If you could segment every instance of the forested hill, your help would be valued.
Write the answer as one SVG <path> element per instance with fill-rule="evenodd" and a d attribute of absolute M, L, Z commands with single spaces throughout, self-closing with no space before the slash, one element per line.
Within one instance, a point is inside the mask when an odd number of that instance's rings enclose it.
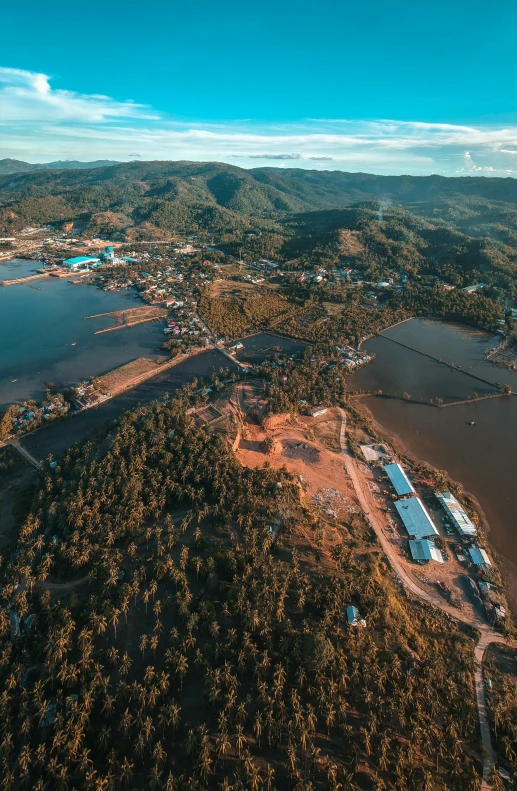
<path fill-rule="evenodd" d="M 83 162 L 75 160 L 63 160 L 47 163 L 30 163 L 23 161 L 6 158 L 0 160 L 0 175 L 5 175 L 30 172 L 43 169 L 89 169 L 119 164 L 115 161 L 111 160 L 99 160 L 87 162 Z"/>
<path fill-rule="evenodd" d="M 117 164 L 104 167 L 70 168 L 70 163 L 53 163 L 56 169 L 42 168 L 28 172 L 11 173 L 0 177 L 0 233 L 18 230 L 27 224 L 81 220 L 85 228 L 95 214 L 111 213 L 96 224 L 113 230 L 141 226 L 171 232 L 199 228 L 213 232 L 234 230 L 251 226 L 269 228 L 295 213 L 340 209 L 365 201 L 378 200 L 381 212 L 391 205 L 399 205 L 431 221 L 451 225 L 467 233 L 505 238 L 515 226 L 517 206 L 517 180 L 509 178 L 414 176 L 379 176 L 370 174 L 271 168 L 244 169 L 221 163 L 171 162 L 154 161 Z"/>

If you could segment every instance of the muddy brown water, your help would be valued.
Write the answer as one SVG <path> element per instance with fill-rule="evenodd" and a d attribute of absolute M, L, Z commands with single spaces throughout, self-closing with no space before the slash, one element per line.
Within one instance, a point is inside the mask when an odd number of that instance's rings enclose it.
<path fill-rule="evenodd" d="M 440 409 L 420 403 L 410 403 L 397 399 L 371 397 L 365 398 L 365 404 L 379 424 L 401 442 L 411 454 L 445 471 L 477 499 L 489 524 L 489 542 L 500 558 L 514 612 L 517 612 L 517 519 L 516 515 L 517 477 L 517 396 L 506 396 Z M 376 353 L 377 359 L 352 377 L 353 387 L 375 390 L 380 389 L 386 394 L 399 395 L 405 391 L 416 401 L 442 398 L 444 403 L 497 392 L 496 383 L 509 383 L 517 389 L 517 375 L 483 361 L 484 350 L 495 342 L 493 336 L 458 325 L 412 320 L 390 330 L 386 334 L 436 357 L 463 366 L 461 370 L 449 368 L 383 337 L 372 338 L 364 347 Z M 472 373 L 495 384 L 482 383 L 468 375 Z"/>

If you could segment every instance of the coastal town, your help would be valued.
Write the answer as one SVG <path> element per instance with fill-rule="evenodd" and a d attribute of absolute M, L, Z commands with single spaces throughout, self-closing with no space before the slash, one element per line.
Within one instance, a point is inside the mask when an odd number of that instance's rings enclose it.
<path fill-rule="evenodd" d="M 31 454 L 29 440 L 59 419 L 69 419 L 103 404 L 210 349 L 219 353 L 221 374 L 197 383 L 187 415 L 208 435 L 221 437 L 245 468 L 284 469 L 299 482 L 300 492 L 320 525 L 314 535 L 299 527 L 301 542 L 307 541 L 316 558 L 333 558 L 337 546 L 348 537 L 342 526 L 359 515 L 366 521 L 361 546 L 369 546 L 368 530 L 377 537 L 402 587 L 460 622 L 480 628 L 483 641 L 504 643 L 514 632 L 501 572 L 485 537 L 482 517 L 469 498 L 466 502 L 451 481 L 433 479 L 427 470 L 401 454 L 362 421 L 348 396 L 342 401 L 349 410 L 348 418 L 344 410 L 295 383 L 298 371 L 308 367 L 328 390 L 332 381 L 343 383 L 377 358 L 366 343 L 370 333 L 335 337 L 333 341 L 307 347 L 307 328 L 340 315 L 339 303 L 300 310 L 281 295 L 286 285 L 330 289 L 343 284 L 360 296 L 361 310 L 374 315 L 382 311 L 391 293 L 404 289 L 409 281 L 394 270 L 392 279 L 367 283 L 359 270 L 349 267 L 328 271 L 323 268 L 294 273 L 274 261 L 260 258 L 246 262 L 192 236 L 168 244 L 146 243 L 128 245 L 106 239 L 81 240 L 51 236 L 31 243 L 29 259 L 36 271 L 2 283 L 8 289 L 55 277 L 73 288 L 87 287 L 126 294 L 132 306 L 84 318 L 107 320 L 108 324 L 93 333 L 124 332 L 137 324 L 158 325 L 162 340 L 154 358 L 139 358 L 68 387 L 64 393 L 49 391 L 45 400 L 11 405 L 3 417 L 3 447 L 11 447 L 38 470 L 58 471 L 59 463 L 52 454 L 46 459 Z M 253 299 L 272 308 L 274 318 L 265 325 L 217 315 L 218 305 L 245 304 L 244 317 Z M 346 605 L 346 621 L 351 628 L 369 630 L 372 618 L 358 594 Z M 281 547 L 284 537 L 284 518 L 277 514 L 268 526 L 268 536 Z M 488 689 L 482 679 L 478 702 L 480 717 Z M 487 757 L 482 770 L 487 777 L 495 761 Z M 300 347 L 275 345 L 282 340 L 291 343 L 304 339 Z M 419 657 L 413 652 L 410 667 L 418 668 Z M 479 287 L 463 289 L 467 295 L 483 289 Z M 268 329 L 270 334 L 261 338 L 260 329 Z"/>
<path fill-rule="evenodd" d="M 0 92 L 0 791 L 517 791 L 517 540 L 514 496 L 517 460 L 517 121 L 514 83 L 516 4 L 325 2 L 317 4 L 175 3 L 4 3 Z"/>

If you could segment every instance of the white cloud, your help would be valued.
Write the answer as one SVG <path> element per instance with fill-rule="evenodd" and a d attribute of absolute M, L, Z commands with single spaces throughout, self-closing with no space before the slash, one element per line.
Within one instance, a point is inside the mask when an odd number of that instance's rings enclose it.
<path fill-rule="evenodd" d="M 83 94 L 53 87 L 53 80 L 45 74 L 10 68 L 0 68 L 0 157 L 27 159 L 32 162 L 62 159 L 176 159 L 234 161 L 245 167 L 257 166 L 257 160 L 278 160 L 295 167 L 327 168 L 330 160 L 334 169 L 386 173 L 426 174 L 431 173 L 477 175 L 512 175 L 517 153 L 517 126 L 466 125 L 407 120 L 377 119 L 354 120 L 344 119 L 307 119 L 294 123 L 260 123 L 249 119 L 220 122 L 180 122 L 145 105 L 94 94 Z"/>
<path fill-rule="evenodd" d="M 156 114 L 150 113 L 148 108 L 129 101 L 119 102 L 106 96 L 98 95 L 85 95 L 67 90 L 53 89 L 50 84 L 50 78 L 44 74 L 9 68 L 0 68 L 0 122 L 11 121 L 67 121 L 76 123 L 87 122 L 104 122 L 114 118 L 139 118 L 150 120 L 158 118 Z"/>

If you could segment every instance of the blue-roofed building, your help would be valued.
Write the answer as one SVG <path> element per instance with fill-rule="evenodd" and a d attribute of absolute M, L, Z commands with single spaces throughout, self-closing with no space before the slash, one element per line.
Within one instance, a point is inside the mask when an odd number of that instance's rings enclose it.
<path fill-rule="evenodd" d="M 395 491 L 398 496 L 403 496 L 416 493 L 413 487 L 401 465 L 395 463 L 395 464 L 384 465 L 384 469 Z"/>
<path fill-rule="evenodd" d="M 78 269 L 85 269 L 93 265 L 97 265 L 100 263 L 100 259 L 96 257 L 90 256 L 77 256 L 64 260 L 63 265 L 71 269 L 71 270 Z"/>
<path fill-rule="evenodd" d="M 433 535 L 437 535 L 438 531 L 423 504 L 418 497 L 411 497 L 404 500 L 397 500 L 394 504 L 399 515 L 409 535 L 413 538 L 422 539 Z"/>
<path fill-rule="evenodd" d="M 439 563 L 443 564 L 444 562 L 443 556 L 441 552 L 431 540 L 427 539 L 417 540 L 419 539 L 409 540 L 409 546 L 412 558 L 416 561 L 422 563 L 426 563 L 432 560 Z"/>
<path fill-rule="evenodd" d="M 492 564 L 488 555 L 486 551 L 482 547 L 474 546 L 469 548 L 469 553 L 472 563 L 477 566 L 485 566 L 490 567 Z"/>
<path fill-rule="evenodd" d="M 359 617 L 359 613 L 358 608 L 352 605 L 348 606 L 346 611 L 348 623 L 352 625 L 357 625 Z"/>

